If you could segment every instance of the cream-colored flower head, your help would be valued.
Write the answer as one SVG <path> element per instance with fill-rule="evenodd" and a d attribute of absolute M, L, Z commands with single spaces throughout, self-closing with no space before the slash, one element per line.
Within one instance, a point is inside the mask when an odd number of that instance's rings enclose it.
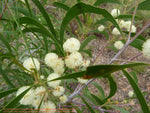
<path fill-rule="evenodd" d="M 124 20 L 120 20 L 119 23 L 120 28 L 125 28 L 126 26 L 126 24 Z"/>
<path fill-rule="evenodd" d="M 146 43 L 145 41 L 143 45 L 142 48 L 143 46 L 142 51 L 145 58 L 150 59 L 150 39 L 148 39 L 147 41 L 146 39 Z"/>
<path fill-rule="evenodd" d="M 50 81 L 48 82 L 47 82 L 49 87 L 56 88 L 58 85 L 59 87 L 59 85 L 61 82 L 61 80 L 51 81 L 50 80 L 60 77 L 61 76 L 57 73 L 53 73 L 49 75 L 47 79 L 47 81 Z"/>
<path fill-rule="evenodd" d="M 34 69 L 36 69 L 38 71 L 40 68 L 40 62 L 35 58 L 31 59 L 33 58 L 29 58 L 27 59 L 23 62 L 23 66 L 28 70 L 34 72 L 33 68 Z"/>
<path fill-rule="evenodd" d="M 128 94 L 129 97 L 131 97 L 135 94 L 134 93 L 133 91 L 129 91 Z"/>
<path fill-rule="evenodd" d="M 31 105 L 35 95 L 34 91 L 35 93 L 34 89 L 30 89 L 23 97 L 19 102 L 21 103 L 19 104 L 26 105 Z M 20 95 L 22 93 L 30 87 L 28 86 L 24 86 L 22 87 L 17 91 L 16 96 Z"/>
<path fill-rule="evenodd" d="M 64 71 L 64 61 L 61 59 L 56 59 L 53 64 L 52 69 L 53 69 L 55 73 L 62 74 Z"/>
<path fill-rule="evenodd" d="M 82 55 L 78 52 L 73 52 L 73 53 L 66 57 L 65 59 L 65 63 L 68 68 L 72 69 L 78 66 L 82 65 L 83 59 Z"/>
<path fill-rule="evenodd" d="M 77 78 L 78 82 L 82 84 L 84 84 L 88 82 L 88 80 L 87 79 Z"/>
<path fill-rule="evenodd" d="M 60 97 L 59 98 L 61 102 L 62 103 L 66 103 L 68 100 L 67 96 L 65 95 L 64 95 Z"/>
<path fill-rule="evenodd" d="M 46 65 L 50 67 L 54 67 L 55 62 L 58 58 L 58 55 L 54 53 L 50 53 L 46 54 L 46 55 L 44 60 Z"/>
<path fill-rule="evenodd" d="M 136 31 L 136 27 L 133 25 L 132 24 L 131 32 L 135 33 Z M 130 27 L 126 30 L 129 31 L 130 31 Z"/>
<path fill-rule="evenodd" d="M 56 109 L 56 107 L 54 103 L 50 101 L 45 101 L 47 102 L 43 102 L 40 108 L 40 112 L 43 113 L 55 113 Z"/>
<path fill-rule="evenodd" d="M 116 17 L 120 15 L 120 10 L 118 9 L 114 9 L 111 11 L 111 15 L 114 17 Z"/>
<path fill-rule="evenodd" d="M 40 86 L 36 88 L 35 91 L 35 96 L 39 98 L 42 98 L 45 94 L 46 96 L 46 91 L 45 87 L 41 86 Z"/>
<path fill-rule="evenodd" d="M 59 86 L 58 85 L 52 93 L 53 95 L 58 97 L 64 94 L 65 89 L 63 88 L 65 87 Z"/>
<path fill-rule="evenodd" d="M 82 64 L 83 67 L 86 68 L 89 66 L 90 62 L 90 60 L 84 60 Z"/>
<path fill-rule="evenodd" d="M 38 98 L 36 96 L 32 102 L 32 106 L 36 109 L 38 108 L 42 100 L 42 98 Z"/>
<path fill-rule="evenodd" d="M 40 78 L 43 79 L 45 78 L 44 75 L 41 75 Z"/>
<path fill-rule="evenodd" d="M 37 109 L 38 108 L 40 103 L 41 103 L 43 96 L 45 97 L 43 98 L 47 98 L 48 97 L 48 93 L 46 91 L 45 87 L 41 86 L 40 86 L 35 89 L 35 93 L 33 94 L 35 94 L 34 99 L 32 102 L 32 106 L 36 108 Z"/>
<path fill-rule="evenodd" d="M 124 44 L 123 45 L 122 41 L 117 41 L 114 43 L 114 47 L 119 50 L 123 48 Z"/>
<path fill-rule="evenodd" d="M 130 29 L 131 23 L 131 21 L 126 21 L 125 23 L 125 27 L 126 29 Z"/>
<path fill-rule="evenodd" d="M 120 31 L 115 27 L 112 32 L 112 34 L 116 35 L 120 35 Z"/>
<path fill-rule="evenodd" d="M 102 31 L 106 28 L 102 25 L 101 25 L 98 27 L 98 31 Z"/>
<path fill-rule="evenodd" d="M 64 42 L 63 47 L 63 48 L 65 52 L 70 52 L 71 53 L 79 50 L 80 48 L 80 41 L 78 39 L 74 38 L 70 38 L 65 41 L 67 42 Z"/>
<path fill-rule="evenodd" d="M 64 67 L 55 67 L 57 68 L 53 68 L 54 72 L 60 74 L 60 75 L 64 73 L 65 69 Z"/>

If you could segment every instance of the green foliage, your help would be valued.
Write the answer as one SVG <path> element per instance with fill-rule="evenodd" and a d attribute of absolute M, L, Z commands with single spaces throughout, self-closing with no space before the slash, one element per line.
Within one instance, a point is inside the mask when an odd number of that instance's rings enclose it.
<path fill-rule="evenodd" d="M 145 99 L 141 91 L 136 83 L 132 77 L 124 70 L 122 71 L 127 78 L 131 85 L 138 99 L 142 109 L 144 113 L 146 113 L 150 112 L 149 108 Z"/>
<path fill-rule="evenodd" d="M 96 6 L 106 3 L 112 3 L 121 4 L 119 0 L 97 0 L 94 5 Z"/>
<path fill-rule="evenodd" d="M 69 0 L 63 0 L 60 2 L 53 0 L 50 2 L 46 0 L 24 0 L 26 1 L 16 0 L 12 1 L 8 0 L 4 1 L 0 1 L 1 4 L 0 9 L 2 14 L 0 14 L 0 79 L 2 87 L 0 94 L 0 99 L 6 98 L 12 98 L 3 102 L 0 112 L 4 112 L 6 108 L 13 108 L 8 112 L 12 112 L 16 108 L 34 108 L 34 106 L 24 106 L 19 104 L 19 101 L 27 94 L 30 89 L 34 86 L 33 90 L 40 86 L 44 87 L 46 91 L 36 95 L 37 98 L 39 94 L 45 93 L 42 97 L 37 107 L 39 112 L 42 105 L 50 100 L 56 107 L 65 108 L 65 107 L 69 109 L 70 106 L 75 109 L 78 113 L 90 111 L 91 113 L 105 111 L 109 110 L 113 112 L 112 108 L 118 110 L 123 113 L 128 113 L 131 111 L 127 111 L 123 108 L 117 107 L 113 104 L 114 100 L 111 100 L 118 90 L 117 81 L 115 81 L 115 73 L 112 78 L 112 73 L 122 70 L 123 74 L 126 76 L 136 95 L 136 97 L 128 98 L 131 99 L 137 98 L 144 113 L 148 113 L 149 109 L 144 97 L 138 86 L 138 74 L 139 66 L 149 66 L 149 64 L 143 63 L 128 63 L 122 59 L 123 65 L 119 62 L 115 64 L 104 64 L 100 63 L 97 65 L 94 64 L 101 55 L 106 55 L 102 53 L 109 48 L 108 52 L 114 50 L 118 54 L 126 49 L 118 51 L 114 46 L 112 46 L 115 41 L 120 40 L 127 44 L 130 40 L 126 38 L 130 33 L 127 28 L 122 28 L 119 22 L 122 20 L 128 21 L 133 18 L 133 10 L 136 6 L 132 5 L 137 1 L 104 0 L 98 0 L 94 1 L 88 0 L 78 0 L 69 2 Z M 89 56 L 82 55 L 83 59 L 81 64 L 72 68 L 67 65 L 66 60 L 72 53 L 65 50 L 62 44 L 70 37 L 74 37 L 81 42 L 80 49 L 75 52 L 85 53 Z M 62 61 L 64 71 L 61 75 L 59 72 L 60 77 L 47 81 L 47 77 L 51 74 L 56 73 L 54 69 L 61 65 L 59 61 L 55 67 L 48 66 L 44 56 L 48 53 L 54 53 L 58 55 L 58 59 Z M 139 36 L 129 45 L 142 51 L 143 43 L 147 40 L 144 38 L 150 34 L 147 33 L 143 34 L 135 32 L 131 34 L 131 39 L 137 35 Z M 65 87 L 65 93 L 64 93 L 57 97 L 53 93 L 58 90 L 57 88 L 50 87 L 48 83 L 53 81 L 54 85 L 57 80 L 61 80 L 60 86 Z M 105 79 L 109 84 L 110 91 L 108 95 L 105 94 L 106 89 L 103 89 L 97 82 L 93 82 L 97 77 L 98 83 L 100 79 Z M 133 22 L 137 29 L 139 29 L 147 18 L 141 19 L 141 15 L 136 15 Z M 149 0 L 146 0 L 139 3 L 137 10 L 150 10 L 149 5 L 150 4 Z M 94 45 L 93 49 L 98 49 L 99 54 L 90 49 L 87 50 L 89 43 L 93 40 L 96 42 L 100 40 L 100 45 Z M 118 17 L 113 17 L 109 12 L 114 6 L 122 11 Z M 30 86 L 30 88 L 26 90 L 18 96 L 13 98 L 11 96 L 23 86 Z M 29 62 L 32 64 L 30 69 L 26 69 L 23 64 L 25 59 L 31 57 L 33 63 Z M 112 31 L 115 26 L 120 31 L 120 35 L 113 35 Z M 136 65 L 138 70 L 131 71 L 130 74 L 123 69 L 135 67 Z M 36 62 L 32 59 L 36 57 L 40 64 L 40 69 L 36 70 Z M 82 102 L 73 103 L 73 97 L 82 98 Z M 94 88 L 98 90 L 98 93 L 94 92 L 87 85 L 92 83 Z M 68 100 L 64 102 L 59 98 L 65 94 Z M 98 30 L 98 26 L 104 25 L 104 30 L 102 31 Z M 119 56 L 115 59 L 109 57 L 111 63 L 119 57 Z M 76 55 L 74 64 L 78 63 L 78 60 Z M 90 58 L 92 59 L 90 64 L 86 64 Z M 102 46 L 101 41 L 107 41 Z M 105 3 L 113 3 L 113 7 L 109 4 Z M 102 6 L 102 9 L 96 6 Z M 81 107 L 77 107 L 78 103 Z M 79 81 L 79 78 L 84 81 Z M 56 60 L 54 58 L 51 62 Z M 148 93 L 145 91 L 144 95 Z M 69 48 L 74 45 L 73 43 Z M 6 87 L 2 88 L 6 85 Z"/>
<path fill-rule="evenodd" d="M 61 44 L 63 43 L 64 35 L 64 31 L 69 22 L 76 16 L 80 14 L 89 13 L 100 14 L 104 16 L 104 17 L 115 25 L 122 34 L 122 31 L 121 31 L 119 26 L 118 25 L 115 20 L 110 13 L 109 13 L 104 9 L 94 7 L 90 5 L 87 5 L 83 3 L 79 3 L 77 4 L 70 9 L 65 16 L 62 22 L 60 30 L 60 38 Z"/>
<path fill-rule="evenodd" d="M 6 91 L 0 92 L 0 99 L 14 92 L 18 90 L 20 88 L 12 88 L 14 89 L 10 89 Z"/>
<path fill-rule="evenodd" d="M 150 1 L 148 0 L 146 0 L 144 1 L 138 5 L 138 10 L 150 10 L 150 6 L 149 8 L 150 4 Z"/>
<path fill-rule="evenodd" d="M 12 100 L 11 99 L 10 103 L 7 104 L 0 112 L 4 112 L 3 111 L 8 108 L 13 108 L 17 105 L 15 104 L 19 104 L 18 103 L 22 98 L 31 88 L 28 88 L 28 89 L 24 91 L 19 95 Z"/>

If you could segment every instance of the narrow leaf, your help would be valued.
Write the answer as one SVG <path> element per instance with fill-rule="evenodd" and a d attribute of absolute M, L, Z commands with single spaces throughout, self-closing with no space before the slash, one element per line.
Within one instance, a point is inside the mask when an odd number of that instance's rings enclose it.
<path fill-rule="evenodd" d="M 108 77 L 106 76 L 116 71 L 122 70 L 122 69 L 134 67 L 140 65 L 148 65 L 150 64 L 140 63 L 130 63 L 132 64 L 117 65 L 99 65 L 91 66 L 87 67 L 87 69 L 85 73 L 83 78 L 88 79 L 101 76 L 104 77 Z"/>
<path fill-rule="evenodd" d="M 138 99 L 142 109 L 144 113 L 150 113 L 150 111 L 147 103 L 140 89 L 136 83 L 133 79 L 129 74 L 127 74 L 129 73 L 124 70 L 122 70 L 122 71 L 127 78 L 133 89 Z"/>
<path fill-rule="evenodd" d="M 108 75 L 116 71 L 123 70 L 121 69 L 129 68 L 141 65 L 148 65 L 150 64 L 140 63 L 130 63 L 132 64 L 117 65 L 99 65 L 91 66 L 87 67 L 86 71 L 83 71 L 75 73 L 68 74 L 58 78 L 51 80 L 52 81 L 66 79 L 70 79 L 75 78 L 82 77 L 86 79 L 89 79 L 95 77 L 108 77 Z"/>
<path fill-rule="evenodd" d="M 4 107 L 3 108 L 0 112 L 2 112 L 6 109 L 7 110 L 6 108 L 14 108 L 16 105 L 22 98 L 31 88 L 32 87 L 29 88 L 16 97 L 12 100 L 11 101 L 10 103 L 9 103 Z"/>
<path fill-rule="evenodd" d="M 12 82 L 7 75 L 4 70 L 1 69 L 1 66 L 0 69 L 0 73 L 5 81 L 11 88 L 15 88 L 15 86 Z"/>
<path fill-rule="evenodd" d="M 94 5 L 96 6 L 106 3 L 111 3 L 122 4 L 117 0 L 97 0 Z"/>
<path fill-rule="evenodd" d="M 91 95 L 95 100 L 98 104 L 99 105 L 103 105 L 104 103 L 101 99 L 96 96 L 92 94 Z"/>
<path fill-rule="evenodd" d="M 4 43 L 2 44 L 6 44 L 5 45 L 11 54 L 11 51 L 12 53 L 11 47 L 5 37 L 1 34 L 0 35 L 0 40 Z"/>
<path fill-rule="evenodd" d="M 92 84 L 98 89 L 101 94 L 103 100 L 105 98 L 105 94 L 103 89 L 98 83 L 94 82 Z"/>
<path fill-rule="evenodd" d="M 94 35 L 91 35 L 85 39 L 82 43 L 80 47 L 80 50 L 78 51 L 82 51 L 87 45 L 91 40 L 96 39 L 98 38 Z"/>
<path fill-rule="evenodd" d="M 133 15 L 120 15 L 116 18 L 119 19 L 132 19 Z M 135 19 L 138 19 L 139 17 L 140 16 L 135 16 Z"/>
<path fill-rule="evenodd" d="M 121 32 L 120 28 L 115 20 L 112 16 L 107 10 L 99 8 L 94 7 L 90 5 L 85 4 L 81 2 L 82 3 L 78 3 L 71 8 L 70 9 L 65 16 L 62 22 L 60 30 L 60 38 L 61 44 L 63 44 L 64 36 L 64 32 L 66 27 L 71 20 L 75 17 L 80 14 L 89 13 L 100 14 L 104 16 L 104 17 L 115 25 L 121 33 L 122 35 L 122 30 Z"/>
<path fill-rule="evenodd" d="M 14 89 L 10 89 L 6 91 L 0 92 L 0 99 L 14 92 L 18 90 L 20 88 L 12 88 Z"/>
<path fill-rule="evenodd" d="M 57 37 L 56 34 L 56 32 L 50 19 L 46 11 L 42 5 L 39 1 L 40 0 L 32 0 L 32 1 L 38 8 L 42 14 L 46 21 L 49 28 L 51 32 L 55 38 Z"/>
<path fill-rule="evenodd" d="M 130 113 L 130 112 L 125 110 L 122 108 L 114 106 L 112 106 L 110 107 L 118 110 L 122 113 Z"/>
<path fill-rule="evenodd" d="M 85 71 L 80 71 L 82 72 L 79 72 L 68 74 L 58 78 L 51 80 L 52 81 L 65 79 L 69 79 L 81 77 L 84 75 Z"/>
<path fill-rule="evenodd" d="M 138 79 L 135 72 L 134 71 L 130 72 L 130 73 L 137 84 L 138 84 Z"/>
<path fill-rule="evenodd" d="M 92 57 L 92 52 L 89 50 L 84 49 L 84 50 L 81 51 L 87 54 L 91 57 Z"/>
<path fill-rule="evenodd" d="M 150 0 L 146 0 L 144 1 L 138 5 L 138 10 L 150 10 Z"/>
<path fill-rule="evenodd" d="M 26 5 L 29 11 L 30 16 L 32 17 L 32 12 L 30 7 L 29 4 L 28 0 L 25 0 Z"/>
<path fill-rule="evenodd" d="M 115 94 L 117 90 L 117 84 L 116 83 L 110 75 L 109 74 L 108 78 L 110 86 L 110 91 L 109 96 L 105 99 L 103 100 L 104 102 L 108 99 L 115 95 Z"/>
<path fill-rule="evenodd" d="M 54 2 L 53 5 L 54 5 L 67 11 L 71 8 L 66 5 L 62 3 L 58 2 Z"/>
<path fill-rule="evenodd" d="M 60 8 L 61 8 L 67 11 L 71 8 L 70 7 L 62 3 L 58 2 L 54 2 L 53 4 Z M 83 27 L 79 17 L 76 17 L 76 19 L 78 22 L 81 28 Z"/>
<path fill-rule="evenodd" d="M 92 107 L 86 102 L 84 98 L 81 97 L 81 98 L 86 105 L 90 111 L 91 113 L 95 113 Z"/>

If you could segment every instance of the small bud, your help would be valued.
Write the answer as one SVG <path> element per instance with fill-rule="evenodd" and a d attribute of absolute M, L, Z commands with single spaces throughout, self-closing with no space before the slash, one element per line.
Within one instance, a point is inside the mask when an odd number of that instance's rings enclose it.
<path fill-rule="evenodd" d="M 129 97 L 131 97 L 135 94 L 134 93 L 133 91 L 129 91 L 128 94 Z"/>

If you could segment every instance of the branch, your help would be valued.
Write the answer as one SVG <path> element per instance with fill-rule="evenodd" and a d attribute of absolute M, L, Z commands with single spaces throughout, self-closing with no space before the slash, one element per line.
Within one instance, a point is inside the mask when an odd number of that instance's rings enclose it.
<path fill-rule="evenodd" d="M 137 34 L 129 41 L 127 41 L 123 48 L 113 57 L 109 64 L 111 64 L 114 60 L 118 58 L 123 51 L 127 48 L 129 44 L 133 42 L 144 30 L 150 26 L 150 19 Z"/>
<path fill-rule="evenodd" d="M 5 11 L 7 7 L 7 4 L 8 0 L 6 0 L 6 3 L 4 4 L 4 8 L 1 15 L 0 16 L 0 20 L 1 20 Z"/>

